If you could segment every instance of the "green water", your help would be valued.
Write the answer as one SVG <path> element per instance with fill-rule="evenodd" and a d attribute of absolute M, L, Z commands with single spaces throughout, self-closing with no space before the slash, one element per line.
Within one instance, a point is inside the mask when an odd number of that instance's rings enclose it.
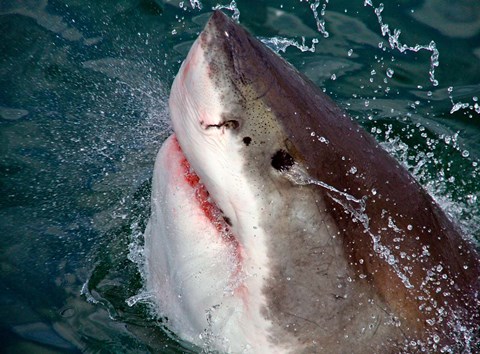
<path fill-rule="evenodd" d="M 143 282 L 137 266 L 141 259 L 142 232 L 149 214 L 149 191 L 155 153 L 169 132 L 167 101 L 169 87 L 183 58 L 217 2 L 201 1 L 201 9 L 187 1 L 142 0 L 100 1 L 29 1 L 1 0 L 0 11 L 0 353 L 57 353 L 61 352 L 118 353 L 154 352 L 171 353 L 197 351 L 165 332 L 144 301 L 129 307 L 126 300 L 140 293 Z M 319 32 L 309 2 L 300 0 L 280 1 L 237 0 L 241 23 L 263 40 L 287 38 L 310 47 L 316 38 L 315 53 L 290 46 L 282 55 L 324 89 L 369 131 L 418 178 L 470 237 L 480 241 L 480 7 L 479 1 L 387 1 L 381 16 L 393 34 L 395 29 L 401 29 L 400 42 L 408 46 L 427 45 L 433 40 L 440 54 L 435 73 L 436 87 L 429 76 L 432 52 L 391 49 L 373 9 L 362 1 L 328 1 L 324 17 L 320 12 L 326 1 L 319 1 L 318 14 L 324 20 L 328 38 Z"/>

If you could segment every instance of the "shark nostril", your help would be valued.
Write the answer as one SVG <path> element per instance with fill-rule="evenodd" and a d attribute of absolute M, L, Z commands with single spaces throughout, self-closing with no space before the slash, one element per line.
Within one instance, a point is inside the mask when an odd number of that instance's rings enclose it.
<path fill-rule="evenodd" d="M 279 171 L 288 171 L 290 168 L 294 163 L 295 162 L 293 158 L 289 153 L 282 149 L 280 149 L 273 155 L 271 159 L 271 163 L 272 167 Z"/>

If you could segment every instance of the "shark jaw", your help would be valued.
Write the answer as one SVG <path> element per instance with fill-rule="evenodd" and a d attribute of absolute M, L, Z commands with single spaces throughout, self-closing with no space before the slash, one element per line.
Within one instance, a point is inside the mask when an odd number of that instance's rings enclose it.
<path fill-rule="evenodd" d="M 471 343 L 456 343 L 467 333 L 472 337 L 479 320 L 478 310 L 479 268 L 478 256 L 427 194 L 396 162 L 309 81 L 220 12 L 215 12 L 194 44 L 173 83 L 169 104 L 175 134 L 164 143 L 157 157 L 152 187 L 152 216 L 146 231 L 147 288 L 154 293 L 160 313 L 168 318 L 168 326 L 183 339 L 215 351 L 264 353 L 363 352 L 437 351 L 441 348 L 466 349 Z"/>

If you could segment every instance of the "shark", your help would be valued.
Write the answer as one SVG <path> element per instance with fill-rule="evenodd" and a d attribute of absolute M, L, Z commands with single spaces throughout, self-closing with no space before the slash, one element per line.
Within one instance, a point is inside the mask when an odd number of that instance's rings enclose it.
<path fill-rule="evenodd" d="M 217 9 L 193 44 L 172 85 L 169 102 L 173 133 L 161 146 L 156 159 L 152 183 L 151 216 L 145 232 L 146 288 L 152 294 L 155 309 L 175 335 L 208 351 L 227 353 L 327 353 L 476 352 L 479 344 L 480 265 L 478 251 L 420 184 L 362 128 L 312 82 L 237 23 Z"/>

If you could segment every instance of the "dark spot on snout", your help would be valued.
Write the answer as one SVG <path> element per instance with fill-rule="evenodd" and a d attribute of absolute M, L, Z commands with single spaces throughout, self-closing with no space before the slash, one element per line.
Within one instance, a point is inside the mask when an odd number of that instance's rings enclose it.
<path fill-rule="evenodd" d="M 247 146 L 251 143 L 252 139 L 249 137 L 244 137 L 243 140 L 244 144 Z"/>
<path fill-rule="evenodd" d="M 285 171 L 289 170 L 292 165 L 294 164 L 294 160 L 292 156 L 289 153 L 282 149 L 280 149 L 272 156 L 271 163 L 272 167 L 279 171 Z"/>

